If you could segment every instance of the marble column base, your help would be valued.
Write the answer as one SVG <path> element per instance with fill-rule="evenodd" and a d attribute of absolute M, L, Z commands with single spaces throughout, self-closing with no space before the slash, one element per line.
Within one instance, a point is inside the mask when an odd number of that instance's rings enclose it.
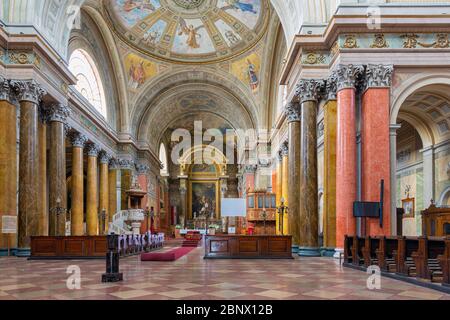
<path fill-rule="evenodd" d="M 7 257 L 8 255 L 8 249 L 6 248 L 0 248 L 0 257 Z M 17 248 L 10 248 L 10 254 L 11 258 L 12 256 L 16 256 L 17 252 Z"/>
<path fill-rule="evenodd" d="M 298 255 L 302 257 L 321 257 L 321 255 L 320 248 L 303 247 L 299 247 Z"/>
<path fill-rule="evenodd" d="M 297 245 L 292 245 L 292 253 L 297 254 L 299 251 L 299 246 Z"/>
<path fill-rule="evenodd" d="M 321 256 L 326 257 L 334 257 L 335 252 L 335 248 L 329 248 L 324 247 L 320 248 L 320 250 Z"/>
<path fill-rule="evenodd" d="M 16 251 L 15 256 L 18 257 L 30 257 L 31 255 L 31 249 L 29 248 L 18 248 Z"/>
<path fill-rule="evenodd" d="M 338 248 L 336 248 L 335 251 L 335 253 L 333 257 L 336 259 L 340 259 L 341 252 L 342 254 L 344 253 L 344 249 Z"/>

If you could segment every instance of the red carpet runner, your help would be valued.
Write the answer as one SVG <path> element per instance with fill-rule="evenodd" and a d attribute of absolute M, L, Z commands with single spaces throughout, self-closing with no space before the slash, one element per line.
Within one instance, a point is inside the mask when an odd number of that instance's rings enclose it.
<path fill-rule="evenodd" d="M 186 255 L 195 249 L 197 248 L 195 247 L 182 247 L 167 252 L 157 253 L 159 252 L 149 253 L 145 253 L 141 254 L 141 261 L 175 261 Z"/>

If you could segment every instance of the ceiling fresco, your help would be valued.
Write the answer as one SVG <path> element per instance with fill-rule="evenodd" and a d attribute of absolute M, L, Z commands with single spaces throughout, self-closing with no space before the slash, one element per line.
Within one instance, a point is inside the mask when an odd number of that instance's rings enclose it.
<path fill-rule="evenodd" d="M 234 57 L 254 47 L 264 34 L 269 20 L 270 12 L 268 0 L 107 0 L 105 7 L 113 27 L 117 34 L 130 45 L 140 52 L 155 58 L 173 62 L 188 63 L 204 63 L 221 61 Z"/>

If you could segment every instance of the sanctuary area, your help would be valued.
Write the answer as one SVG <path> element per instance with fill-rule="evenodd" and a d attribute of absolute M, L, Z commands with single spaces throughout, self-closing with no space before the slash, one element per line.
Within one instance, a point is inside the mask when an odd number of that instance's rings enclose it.
<path fill-rule="evenodd" d="M 0 1 L 0 300 L 137 299 L 239 300 L 370 299 L 450 299 L 450 0 L 5 0 Z"/>

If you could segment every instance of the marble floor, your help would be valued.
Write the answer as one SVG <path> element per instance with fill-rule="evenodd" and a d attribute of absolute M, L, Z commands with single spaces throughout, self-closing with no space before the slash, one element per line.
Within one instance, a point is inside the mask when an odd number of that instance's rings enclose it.
<path fill-rule="evenodd" d="M 274 299 L 301 300 L 333 299 L 342 300 L 380 299 L 397 300 L 431 299 L 436 300 L 450 300 L 450 295 L 387 278 L 382 278 L 381 290 L 368 290 L 366 285 L 367 275 L 363 272 L 340 267 L 338 261 L 330 258 L 298 258 L 291 260 L 202 260 L 203 249 L 199 248 L 175 262 L 140 262 L 138 257 L 121 258 L 121 270 L 124 274 L 124 282 L 112 284 L 101 284 L 101 276 L 105 268 L 105 262 L 101 260 L 93 261 L 29 261 L 19 258 L 0 257 L 0 300 L 24 300 L 47 299 L 58 300 L 81 299 L 102 299 L 167 300 L 171 299 L 192 300 L 270 300 Z M 81 272 L 81 289 L 70 290 L 67 286 L 68 270 L 70 266 L 78 267 Z"/>

